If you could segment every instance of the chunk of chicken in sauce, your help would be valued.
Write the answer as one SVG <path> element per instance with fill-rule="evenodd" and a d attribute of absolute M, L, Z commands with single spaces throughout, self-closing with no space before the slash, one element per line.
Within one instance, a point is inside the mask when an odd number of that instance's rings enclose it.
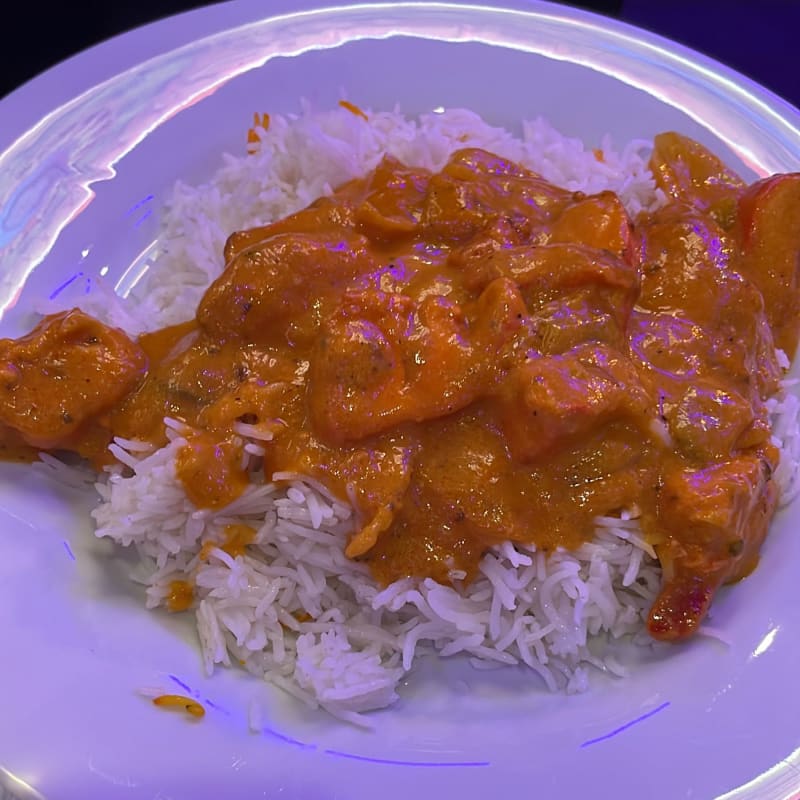
<path fill-rule="evenodd" d="M 383 584 L 408 575 L 446 581 L 472 580 L 487 548 L 505 540 L 532 543 L 545 550 L 576 547 L 593 536 L 595 517 L 635 509 L 663 567 L 664 584 L 650 614 L 649 629 L 657 639 L 681 639 L 696 630 L 719 587 L 753 569 L 778 498 L 772 475 L 779 458 L 771 442 L 766 402 L 781 380 L 775 345 L 792 355 L 797 342 L 800 175 L 776 176 L 749 187 L 705 148 L 677 134 L 656 137 L 650 166 L 667 203 L 633 221 L 611 191 L 588 195 L 560 189 L 519 165 L 477 148 L 457 151 L 437 175 L 385 158 L 372 173 L 284 220 L 231 235 L 224 250 L 226 268 L 201 298 L 196 320 L 142 336 L 137 343 L 75 311 L 45 321 L 26 338 L 0 342 L 3 376 L 0 412 L 4 442 L 20 439 L 35 447 L 73 449 L 100 465 L 113 435 L 164 443 L 163 416 L 185 421 L 189 441 L 178 456 L 177 473 L 197 506 L 225 507 L 249 481 L 241 459 L 243 427 L 264 433 L 264 472 L 306 474 L 354 504 L 358 523 L 345 552 L 364 561 Z"/>
<path fill-rule="evenodd" d="M 144 380 L 147 362 L 143 349 L 121 331 L 102 324 L 77 309 L 66 313 L 46 317 L 27 335 L 16 340 L 0 339 L 0 435 L 6 444 L 23 445 L 44 450 L 72 449 L 83 455 L 87 455 L 83 440 L 90 437 L 96 421 L 109 412 Z"/>

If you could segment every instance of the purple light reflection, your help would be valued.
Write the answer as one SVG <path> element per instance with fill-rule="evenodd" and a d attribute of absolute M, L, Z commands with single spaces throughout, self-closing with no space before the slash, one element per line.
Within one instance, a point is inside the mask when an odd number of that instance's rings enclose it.
<path fill-rule="evenodd" d="M 609 739 L 614 737 L 635 725 L 640 723 L 649 718 L 664 710 L 671 705 L 670 701 L 666 701 L 657 707 L 615 729 L 608 733 L 592 739 L 584 741 L 580 746 L 581 749 L 589 746 Z"/>
<path fill-rule="evenodd" d="M 418 767 L 486 767 L 492 764 L 488 761 L 442 762 L 411 761 L 388 759 L 364 756 L 335 750 L 325 749 L 324 754 L 355 760 L 384 765 Z"/>
<path fill-rule="evenodd" d="M 323 755 L 382 765 L 393 766 L 420 767 L 458 767 L 469 768 L 491 766 L 491 761 L 425 761 L 403 760 L 375 757 L 331 749 L 322 749 L 316 744 L 302 741 L 271 727 L 262 725 L 254 732 L 272 738 L 289 745 L 308 751 L 316 751 Z M 210 701 L 173 673 L 166 676 L 189 696 L 196 698 L 210 707 L 217 709 L 230 716 L 230 712 Z"/>
<path fill-rule="evenodd" d="M 176 676 L 172 674 L 168 674 L 168 678 L 171 680 L 188 694 L 202 702 L 209 707 L 214 709 L 228 716 L 231 716 L 231 712 L 202 695 Z"/>
<path fill-rule="evenodd" d="M 141 200 L 136 203 L 132 206 L 126 211 L 124 216 L 129 216 L 139 209 L 144 205 L 154 199 L 154 194 L 149 194 Z"/>
<path fill-rule="evenodd" d="M 706 224 L 697 224 L 693 225 L 692 229 L 696 236 L 702 241 L 705 252 L 708 254 L 713 262 L 723 268 L 727 267 L 728 261 L 728 255 L 719 236 L 714 234 Z"/>
<path fill-rule="evenodd" d="M 168 677 L 181 688 L 187 692 L 194 695 L 195 693 L 193 689 L 173 674 L 169 674 Z"/>
<path fill-rule="evenodd" d="M 52 301 L 63 291 L 76 280 L 84 276 L 84 271 L 78 271 L 61 284 L 50 294 L 48 299 Z"/>
<path fill-rule="evenodd" d="M 69 544 L 66 540 L 62 540 L 63 545 L 65 550 L 66 550 L 67 554 L 72 561 L 76 561 L 76 557 Z"/>
<path fill-rule="evenodd" d="M 151 216 L 153 212 L 152 209 L 148 209 L 134 224 L 134 228 L 137 228 Z"/>
<path fill-rule="evenodd" d="M 303 742 L 266 726 L 262 726 L 260 729 L 261 733 L 278 739 L 291 745 L 299 747 L 306 750 L 317 750 L 317 745 Z"/>

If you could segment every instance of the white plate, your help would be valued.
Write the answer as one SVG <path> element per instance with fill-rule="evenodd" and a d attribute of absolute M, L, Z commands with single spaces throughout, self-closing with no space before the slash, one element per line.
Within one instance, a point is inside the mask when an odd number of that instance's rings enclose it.
<path fill-rule="evenodd" d="M 780 514 L 755 574 L 718 598 L 713 624 L 729 633 L 731 645 L 697 640 L 645 665 L 627 681 L 596 681 L 589 694 L 550 697 L 532 677 L 510 670 L 479 674 L 455 662 L 429 664 L 411 677 L 397 706 L 374 716 L 376 732 L 363 732 L 300 709 L 263 684 L 229 670 L 204 679 L 191 631 L 182 620 L 144 611 L 142 598 L 127 580 L 125 558 L 93 539 L 87 519 L 88 500 L 18 466 L 0 464 L 0 625 L 4 666 L 0 683 L 0 790 L 19 797 L 190 800 L 209 797 L 331 798 L 480 797 L 512 792 L 528 797 L 787 798 L 800 788 L 800 620 L 795 579 L 800 558 L 798 506 Z M 518 11 L 433 3 L 355 6 L 306 12 L 302 3 L 263 4 L 244 0 L 183 15 L 109 41 L 44 74 L 0 103 L 0 303 L 3 335 L 17 334 L 30 324 L 33 304 L 69 278 L 84 282 L 104 269 L 123 286 L 141 264 L 158 231 L 159 206 L 174 179 L 208 177 L 224 149 L 239 153 L 252 111 L 297 111 L 301 95 L 323 109 L 346 95 L 364 106 L 387 108 L 398 102 L 409 113 L 463 105 L 512 128 L 523 118 L 543 114 L 562 130 L 596 144 L 605 131 L 619 142 L 675 128 L 709 144 L 747 177 L 800 169 L 800 114 L 781 100 L 722 66 L 652 35 L 589 14 L 543 3 L 524 3 Z M 154 708 L 136 692 L 146 686 L 179 689 L 211 701 L 206 719 L 196 724 Z M 247 703 L 256 696 L 267 703 L 273 733 L 248 734 Z"/>

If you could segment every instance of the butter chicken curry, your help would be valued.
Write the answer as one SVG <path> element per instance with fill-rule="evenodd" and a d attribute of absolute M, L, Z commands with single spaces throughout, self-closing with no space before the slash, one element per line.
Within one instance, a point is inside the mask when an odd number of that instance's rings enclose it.
<path fill-rule="evenodd" d="M 798 254 L 800 250 L 800 174 L 774 176 L 748 187 L 703 147 L 675 133 L 657 136 L 650 166 L 667 202 L 632 221 L 615 193 L 587 195 L 563 190 L 516 164 L 475 148 L 456 152 L 438 175 L 385 158 L 372 173 L 282 221 L 231 235 L 224 249 L 226 268 L 201 299 L 195 320 L 132 339 L 76 310 L 47 317 L 27 337 L 0 341 L 0 425 L 6 454 L 25 448 L 74 451 L 100 467 L 111 460 L 107 447 L 114 435 L 164 444 L 164 416 L 182 419 L 192 431 L 175 467 L 190 499 L 199 507 L 222 508 L 249 484 L 234 423 L 244 422 L 272 435 L 263 461 L 266 477 L 283 470 L 312 476 L 355 507 L 359 524 L 347 547 L 347 556 L 365 561 L 382 584 L 410 575 L 445 581 L 472 579 L 487 547 L 505 540 L 572 549 L 593 536 L 595 517 L 632 510 L 663 567 L 663 587 L 649 615 L 649 630 L 656 639 L 681 639 L 696 629 L 719 586 L 753 570 L 778 498 L 772 474 L 780 457 L 771 439 L 765 400 L 777 391 L 781 375 L 775 347 L 793 355 L 798 337 Z"/>

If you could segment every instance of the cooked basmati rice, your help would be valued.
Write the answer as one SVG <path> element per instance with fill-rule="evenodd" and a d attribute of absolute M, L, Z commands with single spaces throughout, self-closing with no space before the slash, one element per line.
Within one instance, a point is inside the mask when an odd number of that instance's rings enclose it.
<path fill-rule="evenodd" d="M 206 669 L 237 663 L 307 703 L 358 724 L 361 713 L 396 701 L 398 683 L 422 654 L 465 655 L 479 669 L 523 664 L 540 676 L 547 689 L 577 692 L 587 688 L 589 667 L 620 677 L 627 673 L 611 645 L 624 636 L 649 647 L 642 623 L 661 583 L 654 552 L 641 535 L 635 509 L 619 518 L 598 517 L 595 537 L 572 553 L 560 550 L 548 555 L 532 546 L 504 543 L 484 554 L 477 580 L 463 587 L 463 573 L 451 572 L 454 587 L 408 578 L 380 589 L 365 566 L 344 557 L 344 546 L 355 525 L 353 508 L 310 477 L 288 473 L 275 474 L 278 484 L 262 482 L 259 460 L 272 434 L 254 425 L 237 426 L 253 476 L 251 487 L 231 505 L 219 511 L 199 510 L 190 503 L 175 472 L 175 454 L 186 443 L 184 423 L 165 420 L 171 441 L 157 451 L 139 442 L 118 440 L 111 447 L 118 462 L 96 485 L 102 501 L 94 513 L 97 534 L 138 551 L 148 609 L 166 605 L 171 581 L 192 576 L 195 585 L 196 619 Z M 521 138 L 491 126 L 470 111 L 456 110 L 411 119 L 396 112 L 368 113 L 368 122 L 345 109 L 319 114 L 307 110 L 299 117 L 273 116 L 256 155 L 227 157 L 210 182 L 198 187 L 177 184 L 167 214 L 162 250 L 155 266 L 128 301 L 84 308 L 135 333 L 190 318 L 205 287 L 221 272 L 224 241 L 231 231 L 272 221 L 303 207 L 342 182 L 371 170 L 385 152 L 408 164 L 439 170 L 454 149 L 477 145 L 520 162 L 560 185 L 589 193 L 610 189 L 618 193 L 632 214 L 661 202 L 643 157 L 647 142 L 632 142 L 618 152 L 604 139 L 601 159 L 579 141 L 563 137 L 541 119 L 523 123 Z M 786 454 L 776 474 L 788 500 L 800 491 L 796 467 L 800 452 L 796 421 L 799 401 L 790 395 L 771 401 L 775 438 Z M 221 548 L 226 524 L 248 524 L 257 533 L 246 554 L 232 557 Z"/>

